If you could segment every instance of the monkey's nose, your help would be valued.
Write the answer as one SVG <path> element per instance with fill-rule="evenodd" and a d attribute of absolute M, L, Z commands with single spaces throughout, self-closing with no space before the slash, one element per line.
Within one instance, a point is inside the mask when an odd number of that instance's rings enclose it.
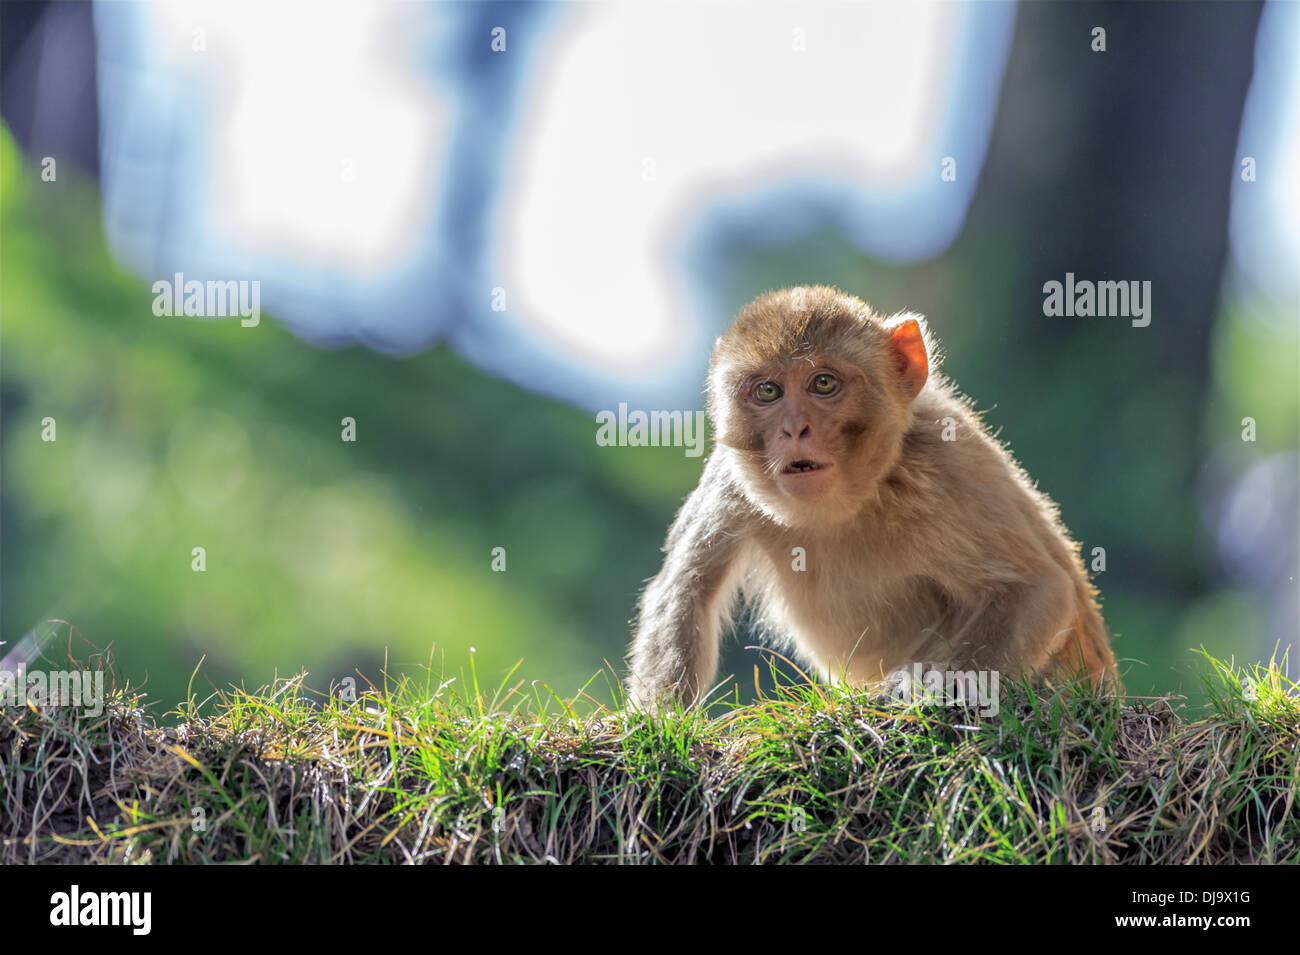
<path fill-rule="evenodd" d="M 781 431 L 782 436 L 786 438 L 794 438 L 794 434 L 797 430 L 798 436 L 797 441 L 811 436 L 811 428 L 810 424 L 803 422 L 794 422 L 796 423 L 783 425 Z"/>

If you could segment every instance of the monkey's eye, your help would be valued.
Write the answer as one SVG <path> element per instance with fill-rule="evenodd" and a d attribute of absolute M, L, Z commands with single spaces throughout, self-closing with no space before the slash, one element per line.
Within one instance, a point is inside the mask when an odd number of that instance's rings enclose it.
<path fill-rule="evenodd" d="M 765 403 L 770 403 L 781 397 L 782 391 L 780 387 L 775 383 L 771 381 L 765 381 L 758 384 L 755 388 L 754 394 L 756 399 L 760 402 Z"/>
<path fill-rule="evenodd" d="M 811 388 L 813 393 L 822 396 L 828 396 L 835 393 L 839 387 L 839 381 L 834 375 L 823 373 L 814 377 Z"/>

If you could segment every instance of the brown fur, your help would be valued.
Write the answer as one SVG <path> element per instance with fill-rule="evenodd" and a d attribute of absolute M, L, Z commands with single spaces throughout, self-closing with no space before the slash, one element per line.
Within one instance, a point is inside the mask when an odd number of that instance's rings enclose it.
<path fill-rule="evenodd" d="M 644 707 L 671 695 L 695 702 L 708 692 L 716 675 L 720 636 L 740 593 L 755 604 L 768 630 L 827 679 L 842 678 L 854 685 L 879 685 L 892 670 L 916 662 L 1019 673 L 1087 675 L 1094 681 L 1118 686 L 1115 662 L 1092 586 L 1052 501 L 1037 490 L 1006 449 L 991 436 L 967 401 L 935 370 L 937 356 L 918 315 L 882 318 L 854 297 L 820 285 L 770 292 L 744 308 L 715 346 L 710 369 L 708 408 L 717 443 L 699 482 L 668 533 L 664 566 L 643 594 L 637 632 L 629 654 L 631 694 Z M 766 403 L 756 397 L 755 387 L 766 380 L 782 387 L 780 399 Z M 829 397 L 813 391 L 819 374 L 833 375 L 839 389 Z M 793 461 L 816 461 L 815 473 L 789 475 Z M 806 553 L 806 570 L 793 569 L 793 548 Z M 942 440 L 946 417 L 956 423 L 956 440 Z"/>

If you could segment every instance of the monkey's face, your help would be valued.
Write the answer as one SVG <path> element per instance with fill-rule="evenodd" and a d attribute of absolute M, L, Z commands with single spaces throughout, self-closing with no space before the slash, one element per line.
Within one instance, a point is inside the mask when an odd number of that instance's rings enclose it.
<path fill-rule="evenodd" d="M 928 376 L 927 350 L 918 316 L 907 315 L 884 321 L 858 299 L 821 286 L 770 293 L 747 306 L 715 348 L 709 381 L 709 409 L 718 443 L 732 449 L 735 472 L 747 496 L 770 517 L 786 525 L 826 525 L 848 520 L 876 495 L 878 483 L 898 459 L 904 434 L 911 423 L 911 404 Z"/>
<path fill-rule="evenodd" d="M 720 441 L 735 449 L 749 497 L 784 524 L 835 523 L 852 517 L 870 494 L 882 468 L 892 463 L 891 448 L 897 445 L 901 428 L 899 410 L 892 396 L 853 362 L 831 355 L 818 355 L 775 362 L 735 375 L 731 392 L 734 397 Z"/>

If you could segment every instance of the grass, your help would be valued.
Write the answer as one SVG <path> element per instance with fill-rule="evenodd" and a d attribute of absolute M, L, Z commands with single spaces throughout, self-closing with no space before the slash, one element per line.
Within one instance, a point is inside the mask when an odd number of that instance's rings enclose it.
<path fill-rule="evenodd" d="M 1210 703 L 1195 714 L 1175 698 L 1102 698 L 1075 688 L 1004 684 L 997 716 L 933 704 L 904 704 L 828 686 L 783 684 L 754 704 L 651 717 L 560 698 L 526 680 L 483 689 L 474 671 L 455 679 L 402 677 L 358 693 L 355 701 L 314 693 L 298 677 L 255 692 L 234 688 L 152 719 L 140 692 L 115 685 L 101 717 L 76 709 L 9 706 L 0 714 L 0 863 L 116 862 L 139 863 L 1278 863 L 1299 861 L 1300 700 L 1281 663 L 1240 669 L 1205 656 Z"/>

